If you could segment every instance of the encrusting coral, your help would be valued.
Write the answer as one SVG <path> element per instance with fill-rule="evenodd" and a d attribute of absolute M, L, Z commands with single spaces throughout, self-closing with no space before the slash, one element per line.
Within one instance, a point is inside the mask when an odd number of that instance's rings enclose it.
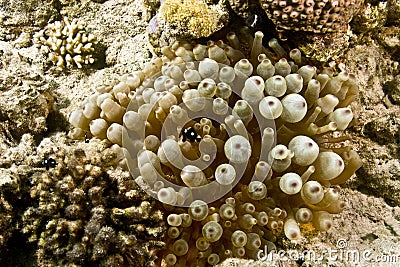
<path fill-rule="evenodd" d="M 48 59 L 54 63 L 60 71 L 61 70 L 75 66 L 81 69 L 83 65 L 93 64 L 95 61 L 95 46 L 97 43 L 96 36 L 91 33 L 86 32 L 84 28 L 84 24 L 76 19 L 75 19 L 70 23 L 67 17 L 62 21 L 57 21 L 46 26 L 45 29 L 38 32 L 34 35 L 34 41 L 40 48 L 43 52 L 48 54 Z"/>
<path fill-rule="evenodd" d="M 46 171 L 34 172 L 30 179 L 31 185 L 30 196 L 33 201 L 23 214 L 22 219 L 23 226 L 22 231 L 28 238 L 29 242 L 35 242 L 38 248 L 36 254 L 38 266 L 154 266 L 155 250 L 163 246 L 164 242 L 160 241 L 165 229 L 161 211 L 155 208 L 155 201 L 139 188 L 130 177 L 129 173 L 117 167 L 121 157 L 121 148 L 106 143 L 97 139 L 86 143 L 82 142 L 71 146 L 66 144 L 67 138 L 62 134 L 58 134 L 50 138 L 45 138 L 39 145 L 30 160 L 38 165 L 43 158 L 57 162 Z"/>
<path fill-rule="evenodd" d="M 275 24 L 277 32 L 292 31 L 299 31 L 317 33 L 323 33 L 345 31 L 349 23 L 353 17 L 360 9 L 365 0 L 305 0 L 307 1 L 263 0 L 258 1 L 250 0 L 230 0 L 229 3 L 232 9 L 240 16 L 245 19 L 249 18 L 252 14 L 258 14 L 257 10 L 261 6 L 267 16 Z"/>
<path fill-rule="evenodd" d="M 326 232 L 332 225 L 333 214 L 340 213 L 346 204 L 340 199 L 337 188 L 331 186 L 343 183 L 350 178 L 362 164 L 356 152 L 341 143 L 346 136 L 333 137 L 332 132 L 345 131 L 354 118 L 350 105 L 359 93 L 354 76 L 346 72 L 335 73 L 331 68 L 319 69 L 306 64 L 299 50 L 295 48 L 288 53 L 275 39 L 269 41 L 270 50 L 262 46 L 263 33 L 256 32 L 254 38 L 245 27 L 239 35 L 232 33 L 227 34 L 227 41 L 209 41 L 207 45 L 179 42 L 162 48 L 162 56 L 146 64 L 143 70 L 121 77 L 118 81 L 99 87 L 97 92 L 83 100 L 82 108 L 71 113 L 69 120 L 74 127 L 69 136 L 81 139 L 85 133 L 124 147 L 127 163 L 134 180 L 150 194 L 162 202 L 168 229 L 166 235 L 166 248 L 161 252 L 158 264 L 162 266 L 198 266 L 215 265 L 229 257 L 257 259 L 260 249 L 275 247 L 274 243 L 283 233 L 290 241 L 300 238 L 302 225 Z M 186 132 L 194 132 L 199 138 L 190 139 Z"/>
<path fill-rule="evenodd" d="M 15 170 L 16 169 L 13 165 L 13 168 L 8 169 L 0 168 L 0 211 L 2 215 L 0 222 L 0 258 L 6 250 L 6 246 L 7 242 L 10 238 L 16 228 L 14 224 L 16 215 L 15 216 L 15 212 L 17 208 L 14 206 L 21 196 L 21 192 L 19 183 L 19 177 Z"/>
<path fill-rule="evenodd" d="M 218 26 L 221 12 L 219 11 L 218 6 L 208 6 L 203 0 L 164 0 L 160 7 L 160 14 L 171 26 L 189 31 L 187 33 L 195 38 L 203 37 L 207 37 L 213 33 Z"/>

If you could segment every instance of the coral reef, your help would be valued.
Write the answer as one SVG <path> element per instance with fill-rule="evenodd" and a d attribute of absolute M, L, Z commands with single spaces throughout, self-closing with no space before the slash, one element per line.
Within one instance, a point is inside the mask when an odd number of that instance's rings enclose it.
<path fill-rule="evenodd" d="M 378 2 L 377 6 L 370 3 L 366 3 L 361 9 L 358 15 L 354 19 L 352 23 L 352 28 L 356 31 L 361 32 L 365 32 L 384 25 L 387 19 L 387 13 L 388 11 L 386 2 Z"/>
<path fill-rule="evenodd" d="M 370 158 L 365 162 L 366 168 L 360 171 L 360 181 L 359 190 L 363 192 L 372 190 L 374 192 L 380 192 L 379 196 L 384 198 L 387 203 L 392 206 L 396 206 L 400 205 L 399 182 L 400 163 L 397 156 L 400 152 L 399 146 L 400 144 L 400 121 L 397 115 L 399 111 L 398 107 L 387 115 L 377 118 L 376 118 L 365 124 L 363 131 L 374 143 L 372 144 L 363 144 L 362 156 Z M 389 179 L 372 179 L 368 177 L 386 177 Z M 376 156 L 371 157 L 372 153 Z"/>
<path fill-rule="evenodd" d="M 244 19 L 247 24 L 256 30 L 261 30 L 265 33 L 271 33 L 271 27 L 275 27 L 280 39 L 285 40 L 291 35 L 291 40 L 296 40 L 295 44 L 307 57 L 320 62 L 327 62 L 338 59 L 349 45 L 351 34 L 349 23 L 362 6 L 363 0 L 338 1 L 334 0 L 324 1 L 303 1 L 297 2 L 264 0 L 266 1 L 244 0 L 238 1 L 230 0 L 229 5 L 235 13 Z M 148 10 L 160 11 L 150 20 L 148 30 L 150 42 L 155 49 L 155 53 L 159 55 L 160 47 L 170 45 L 176 40 L 184 40 L 208 36 L 216 32 L 224 25 L 227 25 L 228 15 L 225 10 L 212 18 L 213 24 L 207 16 L 211 12 L 206 10 L 196 13 L 200 8 L 208 6 L 201 1 L 196 5 L 189 1 L 168 0 L 163 2 L 158 9 L 158 1 L 146 1 Z M 209 26 L 214 24 L 219 20 L 219 27 Z M 222 8 L 221 3 L 218 3 L 218 10 Z M 200 23 L 195 23 L 201 16 Z M 236 15 L 231 15 L 232 18 L 237 19 Z M 196 8 L 188 7 L 188 3 Z M 373 17 L 378 15 L 375 11 Z"/>
<path fill-rule="evenodd" d="M 44 53 L 48 54 L 48 58 L 56 65 L 59 70 L 63 70 L 65 68 L 70 68 L 74 66 L 82 69 L 82 65 L 87 65 L 95 63 L 95 46 L 97 43 L 96 37 L 91 33 L 86 32 L 84 28 L 84 24 L 76 19 L 71 22 L 71 24 L 66 16 L 62 22 L 58 21 L 47 25 L 45 29 L 38 32 L 34 35 L 34 41 Z"/>
<path fill-rule="evenodd" d="M 67 145 L 65 135 L 58 134 L 50 138 L 44 138 L 31 157 L 32 165 L 40 165 L 43 159 L 53 159 L 57 163 L 40 172 L 34 172 L 29 179 L 31 184 L 30 191 L 31 203 L 22 216 L 23 227 L 22 232 L 29 237 L 29 241 L 37 244 L 38 249 L 36 253 L 38 266 L 77 265 L 82 266 L 95 264 L 99 266 L 154 266 L 155 250 L 163 246 L 163 242 L 159 241 L 164 231 L 162 214 L 155 206 L 155 202 L 133 182 L 128 172 L 116 167 L 121 158 L 121 149 L 98 140 L 93 140 L 87 143 L 82 142 L 71 146 Z"/>
<path fill-rule="evenodd" d="M 266 32 L 270 31 L 268 23 L 264 19 L 265 14 L 274 24 L 280 39 L 285 40 L 296 40 L 295 44 L 307 57 L 320 62 L 327 62 L 338 59 L 349 45 L 349 40 L 351 33 L 349 23 L 362 6 L 364 0 L 354 0 L 338 1 L 334 0 L 320 1 L 281 1 L 263 0 L 258 2 L 253 0 L 232 1 L 229 2 L 232 9 L 240 16 L 245 19 L 251 19 L 252 23 L 257 24 L 257 21 L 264 21 L 258 27 Z M 264 14 L 260 14 L 260 9 L 264 10 Z M 257 16 L 257 20 L 253 20 L 253 16 Z"/>
<path fill-rule="evenodd" d="M 343 31 L 342 28 L 347 26 L 353 16 L 359 9 L 364 0 L 348 0 L 342 1 L 332 0 L 324 1 L 320 0 L 296 1 L 282 1 L 262 0 L 260 2 L 262 7 L 268 16 L 274 23 L 278 31 L 290 30 L 297 31 L 305 31 L 319 33 Z"/>
<path fill-rule="evenodd" d="M 263 33 L 256 32 L 254 39 L 245 27 L 239 36 L 230 32 L 227 37 L 228 43 L 209 41 L 206 45 L 178 42 L 161 50 L 163 56 L 146 64 L 143 70 L 123 76 L 114 82 L 100 87 L 95 94 L 87 97 L 82 103 L 82 108 L 71 113 L 69 120 L 74 127 L 69 136 L 80 139 L 87 132 L 96 137 L 124 147 L 128 165 L 135 180 L 148 193 L 164 203 L 168 228 L 166 249 L 162 254 L 161 264 L 170 266 L 215 265 L 227 257 L 244 257 L 256 259 L 261 246 L 272 248 L 278 237 L 284 235 L 292 241 L 301 237 L 300 226 L 326 232 L 332 225 L 332 214 L 340 213 L 346 204 L 339 199 L 337 188 L 331 186 L 343 183 L 362 165 L 356 152 L 340 143 L 348 138 L 339 134 L 347 128 L 354 118 L 350 105 L 357 97 L 358 91 L 354 76 L 345 72 L 335 73 L 329 67 L 318 72 L 316 67 L 306 65 L 300 51 L 296 48 L 287 53 L 274 38 L 269 42 L 270 50 L 262 46 Z M 200 140 L 181 137 L 185 129 L 194 129 Z M 247 44 L 247 49 L 241 50 Z"/>
<path fill-rule="evenodd" d="M 221 11 L 222 5 L 208 6 L 203 0 L 165 0 L 160 7 L 160 16 L 169 23 L 171 27 L 183 30 L 190 36 L 194 38 L 207 37 L 213 33 L 219 28 L 221 28 L 221 15 L 224 13 Z"/>
<path fill-rule="evenodd" d="M 229 0 L 229 5 L 232 10 L 240 17 L 244 19 L 248 19 L 250 17 L 254 14 L 260 15 L 258 11 L 256 10 L 261 10 L 261 12 L 265 14 L 262 9 L 259 2 L 258 1 L 248 0 L 239 0 L 241 1 L 235 0 Z"/>
<path fill-rule="evenodd" d="M 175 40 L 184 40 L 195 39 L 203 37 L 207 37 L 221 29 L 223 27 L 227 25 L 229 17 L 224 1 L 218 1 L 218 3 L 213 3 L 202 0 L 167 0 L 162 2 L 156 15 L 150 20 L 148 32 L 150 41 L 156 53 L 159 54 L 161 47 L 172 44 Z M 158 6 L 158 2 L 146 1 L 148 9 L 152 10 Z"/>
<path fill-rule="evenodd" d="M 345 32 L 349 23 L 361 7 L 364 0 L 348 0 L 342 1 L 330 0 L 324 1 L 320 0 L 300 1 L 282 1 L 262 0 L 258 3 L 257 1 L 249 0 L 234 1 L 230 0 L 229 3 L 231 8 L 241 17 L 246 19 L 253 15 L 258 13 L 257 9 L 262 8 L 267 16 L 274 24 L 277 31 L 282 33 L 286 31 L 298 31 L 314 33 Z"/>
<path fill-rule="evenodd" d="M 349 44 L 349 40 L 351 35 L 351 31 L 345 33 L 341 32 L 335 32 L 327 34 L 312 34 L 301 37 L 302 39 L 298 43 L 298 48 L 308 57 L 313 60 L 320 62 L 327 62 L 331 61 L 336 60 L 342 56 L 346 50 L 342 48 L 347 48 Z M 299 39 L 300 35 L 296 34 Z"/>

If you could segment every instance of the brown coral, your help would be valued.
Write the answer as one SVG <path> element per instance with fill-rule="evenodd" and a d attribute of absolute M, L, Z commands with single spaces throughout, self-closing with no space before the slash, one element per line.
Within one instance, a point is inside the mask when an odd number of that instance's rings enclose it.
<path fill-rule="evenodd" d="M 358 10 L 363 2 L 363 0 L 286 0 L 260 0 L 260 4 L 268 16 L 274 23 L 278 31 L 292 30 L 297 31 L 303 31 L 319 33 L 342 31 L 342 27 L 347 25 Z"/>
<path fill-rule="evenodd" d="M 289 39 L 288 32 L 290 32 L 290 40 L 296 40 L 296 45 L 307 57 L 320 62 L 328 62 L 331 60 L 335 60 L 340 57 L 349 45 L 349 40 L 351 33 L 349 23 L 362 6 L 364 0 L 286 0 L 259 0 L 230 0 L 229 3 L 234 12 L 245 19 L 249 26 L 268 31 L 273 22 L 280 39 L 284 40 Z"/>

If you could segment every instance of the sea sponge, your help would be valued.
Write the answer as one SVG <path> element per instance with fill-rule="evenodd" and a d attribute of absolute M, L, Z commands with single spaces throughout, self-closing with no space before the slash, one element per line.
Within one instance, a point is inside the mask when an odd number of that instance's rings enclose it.
<path fill-rule="evenodd" d="M 54 63 L 60 71 L 61 70 L 75 66 L 82 69 L 82 65 L 86 65 L 93 64 L 97 58 L 94 57 L 95 51 L 95 46 L 97 42 L 96 36 L 86 31 L 84 27 L 84 23 L 75 19 L 70 23 L 66 16 L 63 21 L 57 21 L 46 26 L 44 30 L 41 30 L 34 35 L 34 41 L 41 50 L 48 55 L 48 59 Z"/>
<path fill-rule="evenodd" d="M 159 266 L 197 266 L 214 265 L 228 257 L 244 257 L 256 259 L 260 248 L 273 246 L 277 238 L 283 235 L 292 240 L 301 237 L 300 223 L 326 232 L 332 224 L 332 214 L 340 212 L 345 206 L 332 191 L 329 185 L 346 182 L 362 164 L 358 155 L 348 147 L 332 145 L 344 139 L 331 137 L 333 131 L 346 129 L 352 116 L 350 104 L 357 97 L 358 89 L 354 76 L 343 71 L 336 75 L 333 69 L 327 68 L 320 70 L 313 66 L 307 65 L 297 49 L 287 53 L 275 39 L 269 42 L 271 50 L 262 46 L 262 32 L 256 32 L 254 39 L 245 27 L 239 36 L 234 33 L 228 33 L 227 41 L 209 41 L 207 45 L 179 42 L 162 48 L 163 56 L 146 64 L 143 70 L 124 76 L 110 84 L 99 87 L 97 92 L 83 101 L 82 108 L 71 113 L 70 122 L 75 128 L 69 133 L 71 137 L 82 138 L 85 133 L 100 138 L 107 136 L 108 141 L 124 145 L 127 164 L 136 183 L 161 202 L 166 214 L 167 232 L 166 249 L 159 254 Z M 199 135 L 192 140 L 185 135 L 185 128 Z M 97 112 L 84 112 L 89 107 Z M 109 131 L 117 125 L 118 131 Z M 86 115 L 97 113 L 98 117 Z"/>

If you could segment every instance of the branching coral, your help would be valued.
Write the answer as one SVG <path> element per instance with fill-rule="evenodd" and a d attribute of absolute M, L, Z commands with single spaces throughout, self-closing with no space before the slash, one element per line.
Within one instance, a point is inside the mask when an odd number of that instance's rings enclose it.
<path fill-rule="evenodd" d="M 148 63 L 143 70 L 124 76 L 114 83 L 100 87 L 97 93 L 84 99 L 82 109 L 72 112 L 69 121 L 75 127 L 69 135 L 78 138 L 88 131 L 94 136 L 125 147 L 127 164 L 135 181 L 150 194 L 162 202 L 166 213 L 165 219 L 168 225 L 166 249 L 160 255 L 160 266 L 196 266 L 215 265 L 227 257 L 243 257 L 256 259 L 261 248 L 274 248 L 274 242 L 283 234 L 292 241 L 301 237 L 301 224 L 326 232 L 332 225 L 333 214 L 340 213 L 346 203 L 339 199 L 337 188 L 330 186 L 346 182 L 362 164 L 355 150 L 338 145 L 345 137 L 333 138 L 331 133 L 344 131 L 350 124 L 354 116 L 349 105 L 357 98 L 358 90 L 354 76 L 346 72 L 335 73 L 331 68 L 320 70 L 304 63 L 304 59 L 297 48 L 287 53 L 274 38 L 269 42 L 270 50 L 262 46 L 263 33 L 257 31 L 253 38 L 244 28 L 239 36 L 229 33 L 226 41 L 209 41 L 207 45 L 178 42 L 162 49 L 163 56 Z M 194 129 L 200 140 L 182 137 L 182 129 Z"/>
<path fill-rule="evenodd" d="M 281 37 L 286 39 L 285 32 L 292 31 L 303 33 L 307 31 L 308 35 L 300 34 L 296 37 L 302 40 L 297 43 L 298 47 L 306 56 L 321 62 L 326 62 L 337 59 L 349 45 L 350 32 L 349 23 L 362 6 L 363 0 L 310 0 L 296 1 L 260 0 L 261 5 L 268 17 L 275 25 L 277 31 L 281 33 Z M 322 35 L 318 33 L 331 33 Z"/>
<path fill-rule="evenodd" d="M 37 266 L 84 266 L 88 265 L 109 266 L 154 266 L 155 255 L 154 250 L 163 246 L 163 242 L 159 241 L 163 233 L 162 213 L 154 207 L 155 202 L 132 181 L 128 172 L 115 168 L 120 158 L 120 148 L 112 147 L 108 148 L 104 143 L 95 141 L 71 147 L 62 142 L 54 142 L 47 137 L 40 144 L 37 152 L 38 156 L 31 158 L 35 161 L 50 157 L 58 163 L 55 167 L 43 172 L 35 172 L 31 179 L 31 185 L 30 195 L 33 200 L 32 204 L 24 213 L 22 218 L 23 224 L 22 232 L 27 235 L 30 242 L 36 242 L 38 247 L 37 254 Z M 62 135 L 53 138 L 59 140 L 66 139 Z"/>
<path fill-rule="evenodd" d="M 220 26 L 221 17 L 223 13 L 221 10 L 223 6 L 213 5 L 208 5 L 202 0 L 165 0 L 160 7 L 160 16 L 169 23 L 172 27 L 179 28 L 187 32 L 188 35 L 194 38 L 207 37 L 216 31 Z"/>
<path fill-rule="evenodd" d="M 71 24 L 68 19 L 65 17 L 63 22 L 57 21 L 48 25 L 44 30 L 42 30 L 35 34 L 34 41 L 44 52 L 48 54 L 48 58 L 56 65 L 58 69 L 63 70 L 65 67 L 70 68 L 74 66 L 82 69 L 82 65 L 86 65 L 94 63 L 95 59 L 94 55 L 95 51 L 94 45 L 97 44 L 96 37 L 91 33 L 87 33 L 84 28 L 84 24 L 76 19 L 74 19 Z"/>

